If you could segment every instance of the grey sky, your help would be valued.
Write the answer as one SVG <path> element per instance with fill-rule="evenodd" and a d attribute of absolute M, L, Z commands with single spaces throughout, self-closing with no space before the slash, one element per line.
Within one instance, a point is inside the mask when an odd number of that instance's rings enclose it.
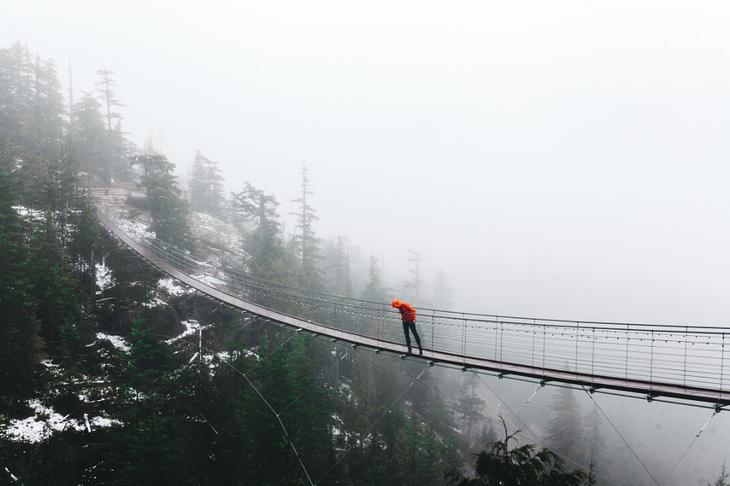
<path fill-rule="evenodd" d="M 392 275 L 405 275 L 409 247 L 423 252 L 427 273 L 443 267 L 456 289 L 458 306 L 477 311 L 602 319 L 727 323 L 730 312 L 730 176 L 730 5 L 725 2 L 610 1 L 460 2 L 295 2 L 65 1 L 1 0 L 0 45 L 20 40 L 45 57 L 55 58 L 65 84 L 69 52 L 73 60 L 75 89 L 91 89 L 94 71 L 103 65 L 116 72 L 118 96 L 126 103 L 124 127 L 139 145 L 152 133 L 172 160 L 184 169 L 197 148 L 221 163 L 232 188 L 248 180 L 279 197 L 285 214 L 296 192 L 301 161 L 309 163 L 321 236 L 344 233 L 365 252 L 385 257 L 386 268 Z"/>

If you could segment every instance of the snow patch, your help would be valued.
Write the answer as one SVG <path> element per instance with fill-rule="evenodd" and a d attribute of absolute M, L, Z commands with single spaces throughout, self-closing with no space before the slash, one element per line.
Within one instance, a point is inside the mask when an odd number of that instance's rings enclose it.
<path fill-rule="evenodd" d="M 176 280 L 172 278 L 161 278 L 158 283 L 158 289 L 162 290 L 171 296 L 178 296 L 188 294 L 193 292 L 194 290 L 186 287 L 182 285 Z"/>
<path fill-rule="evenodd" d="M 166 305 L 166 302 L 161 299 L 157 296 L 155 296 L 150 302 L 146 302 L 142 304 L 144 307 L 149 308 L 160 307 Z"/>
<path fill-rule="evenodd" d="M 201 327 L 200 323 L 196 320 L 185 320 L 180 323 L 185 327 L 185 331 L 181 334 L 173 338 L 169 339 L 164 342 L 167 344 L 172 344 L 183 338 L 193 335 L 198 332 Z"/>
<path fill-rule="evenodd" d="M 96 284 L 99 289 L 99 292 L 102 292 L 112 286 L 113 280 L 111 269 L 106 266 L 105 261 L 96 264 Z"/>
<path fill-rule="evenodd" d="M 130 346 L 124 338 L 120 336 L 105 334 L 97 331 L 96 336 L 97 339 L 109 341 L 115 348 L 119 350 L 124 352 L 128 352 L 131 348 Z"/>
<path fill-rule="evenodd" d="M 4 467 L 5 471 L 9 474 L 11 478 L 14 482 L 18 482 L 19 480 L 19 478 L 12 473 L 7 467 Z"/>
<path fill-rule="evenodd" d="M 19 204 L 18 206 L 13 206 L 13 208 L 19 216 L 25 219 L 34 220 L 42 220 L 45 216 L 44 211 L 35 209 L 28 208 Z"/>
<path fill-rule="evenodd" d="M 11 420 L 8 427 L 4 431 L 0 431 L 0 436 L 18 442 L 38 443 L 49 438 L 53 433 L 69 429 L 79 431 L 85 430 L 90 431 L 92 426 L 97 427 L 109 427 L 122 424 L 119 420 L 103 417 L 94 417 L 90 419 L 85 413 L 83 422 L 68 420 L 68 416 L 63 416 L 56 412 L 50 407 L 44 406 L 39 400 L 32 400 L 27 403 L 34 411 L 35 415 L 22 419 Z"/>
<path fill-rule="evenodd" d="M 155 234 L 148 229 L 148 225 L 146 223 L 139 221 L 132 221 L 128 219 L 116 219 L 115 223 L 127 234 L 138 240 L 146 240 L 155 238 Z"/>

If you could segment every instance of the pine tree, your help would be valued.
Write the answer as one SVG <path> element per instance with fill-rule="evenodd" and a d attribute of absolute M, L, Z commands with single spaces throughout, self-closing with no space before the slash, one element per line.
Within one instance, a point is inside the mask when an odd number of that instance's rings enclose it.
<path fill-rule="evenodd" d="M 350 261 L 346 246 L 346 238 L 337 235 L 336 242 L 327 244 L 325 262 L 325 271 L 327 278 L 327 290 L 332 293 L 345 296 L 351 296 L 352 290 L 352 284 L 350 272 Z"/>
<path fill-rule="evenodd" d="M 201 151 L 197 151 L 194 159 L 191 165 L 191 171 L 189 183 L 189 194 L 191 207 L 193 210 L 202 212 L 213 215 L 220 215 L 223 207 L 223 185 L 224 179 L 220 170 L 217 162 L 213 161 L 202 155 Z"/>
<path fill-rule="evenodd" d="M 476 428 L 486 417 L 483 412 L 485 403 L 476 392 L 477 381 L 473 374 L 469 374 L 462 388 L 462 394 L 458 402 L 456 410 L 458 418 L 464 427 L 462 435 L 462 447 L 464 451 L 468 451 L 472 450 L 474 443 Z"/>
<path fill-rule="evenodd" d="M 368 281 L 362 295 L 362 299 L 378 302 L 384 302 L 387 298 L 382 279 L 382 273 L 378 261 L 375 257 L 371 256 L 370 259 L 368 275 Z"/>
<path fill-rule="evenodd" d="M 7 49 L 0 49 L 0 143 L 8 161 L 26 161 L 33 153 L 37 153 L 38 149 L 34 147 L 34 107 L 35 95 L 34 88 L 35 66 L 26 46 L 18 43 Z"/>
<path fill-rule="evenodd" d="M 508 433 L 506 425 L 502 419 L 505 440 L 493 441 L 486 449 L 476 454 L 475 478 L 456 478 L 455 484 L 462 486 L 578 486 L 583 484 L 587 475 L 581 470 L 565 471 L 562 459 L 550 449 L 536 450 L 535 446 L 529 444 L 519 447 L 511 447 L 510 442 L 514 441 L 519 432 Z"/>
<path fill-rule="evenodd" d="M 596 472 L 605 470 L 605 464 L 603 464 L 603 456 L 602 452 L 604 448 L 605 442 L 600 432 L 602 421 L 600 414 L 597 407 L 593 407 L 590 416 L 588 418 L 589 438 L 590 444 L 588 456 L 590 466 L 589 473 L 589 479 L 595 482 L 588 484 L 597 484 Z"/>
<path fill-rule="evenodd" d="M 30 397 L 34 391 L 36 373 L 40 362 L 39 325 L 36 315 L 35 301 L 32 295 L 33 290 L 27 275 L 27 262 L 28 258 L 23 226 L 13 206 L 15 197 L 14 182 L 9 169 L 9 163 L 2 153 L 2 146 L 0 146 L 0 249 L 0 313 L 3 317 L 3 322 L 0 326 L 0 387 L 3 391 L 0 401 L 0 416 L 19 404 L 21 399 Z"/>
<path fill-rule="evenodd" d="M 81 99 L 72 106 L 69 136 L 70 156 L 78 165 L 80 170 L 86 173 L 90 179 L 89 184 L 93 185 L 100 184 L 108 185 L 111 181 L 113 176 L 113 162 L 108 149 L 108 134 L 100 110 L 101 106 L 95 97 L 90 93 L 84 93 Z"/>
<path fill-rule="evenodd" d="M 6 156 L 18 166 L 19 181 L 25 190 L 33 187 L 41 177 L 44 162 L 61 158 L 64 123 L 64 108 L 54 64 L 48 60 L 43 60 L 38 56 L 32 57 L 24 46 L 17 44 L 9 49 L 0 49 L 0 143 Z M 25 201 L 29 199 L 23 190 L 20 194 L 20 200 Z"/>
<path fill-rule="evenodd" d="M 410 416 L 401 430 L 396 446 L 396 451 L 398 466 L 398 480 L 397 484 L 418 486 L 423 485 L 439 485 L 443 484 L 448 471 L 456 467 L 456 458 L 455 447 L 452 441 L 439 437 L 431 426 L 412 410 Z"/>
<path fill-rule="evenodd" d="M 96 71 L 98 78 L 95 84 L 98 96 L 105 109 L 106 131 L 111 132 L 114 125 L 122 119 L 122 115 L 120 113 L 113 111 L 116 108 L 125 106 L 118 100 L 114 91 L 114 87 L 116 83 L 112 76 L 115 73 L 105 68 Z"/>
<path fill-rule="evenodd" d="M 715 482 L 707 486 L 730 486 L 730 476 L 727 472 L 725 463 L 723 463 L 720 473 L 718 477 Z"/>
<path fill-rule="evenodd" d="M 253 224 L 254 228 L 252 232 L 246 234 L 244 239 L 245 249 L 249 255 L 248 264 L 251 274 L 259 278 L 283 284 L 291 284 L 291 273 L 285 260 L 285 252 L 280 237 L 280 228 L 279 215 L 277 209 L 278 203 L 273 195 L 268 195 L 247 182 L 240 192 L 232 194 L 232 203 L 234 214 L 239 221 Z"/>
<path fill-rule="evenodd" d="M 77 365 L 82 345 L 82 325 L 85 321 L 83 311 L 83 300 L 77 280 L 67 265 L 62 263 L 61 252 L 62 247 L 58 238 L 58 232 L 51 213 L 48 209 L 39 229 L 33 234 L 31 244 L 32 252 L 29 264 L 31 282 L 33 290 L 33 298 L 37 302 L 36 313 L 41 325 L 41 332 L 47 352 L 57 359 L 70 370 Z"/>
<path fill-rule="evenodd" d="M 293 201 L 299 205 L 298 210 L 292 214 L 296 215 L 298 232 L 294 235 L 294 240 L 301 267 L 300 286 L 312 290 L 321 290 L 323 286 L 321 269 L 320 240 L 316 236 L 312 225 L 318 218 L 309 202 L 309 196 L 314 194 L 310 189 L 307 166 L 303 165 L 301 172 L 301 196 Z"/>
<path fill-rule="evenodd" d="M 65 125 L 64 118 L 64 104 L 54 62 L 49 60 L 42 60 L 36 55 L 34 75 L 33 125 L 31 129 L 33 141 L 32 146 L 33 150 L 29 151 L 30 158 L 38 160 L 47 160 L 61 157 L 61 147 Z"/>
<path fill-rule="evenodd" d="M 180 191 L 176 184 L 176 177 L 174 173 L 174 165 L 168 161 L 164 155 L 148 153 L 136 157 L 134 163 L 141 166 L 143 170 L 140 185 L 146 190 L 147 202 L 152 219 L 151 230 L 155 232 L 156 237 L 164 242 L 179 247 L 186 248 L 189 244 L 188 210 L 184 200 L 180 196 Z"/>
<path fill-rule="evenodd" d="M 114 109 L 124 107 L 113 90 L 116 83 L 113 77 L 114 72 L 103 68 L 96 71 L 98 78 L 95 84 L 97 98 L 101 105 L 106 128 L 103 143 L 103 149 L 110 168 L 109 178 L 125 180 L 129 178 L 129 168 L 127 163 L 128 145 L 121 128 L 122 115 Z"/>
<path fill-rule="evenodd" d="M 548 443 L 552 449 L 574 460 L 582 462 L 586 461 L 586 452 L 583 442 L 585 435 L 578 403 L 572 390 L 567 388 L 557 388 L 553 404 L 554 417 L 548 423 Z"/>

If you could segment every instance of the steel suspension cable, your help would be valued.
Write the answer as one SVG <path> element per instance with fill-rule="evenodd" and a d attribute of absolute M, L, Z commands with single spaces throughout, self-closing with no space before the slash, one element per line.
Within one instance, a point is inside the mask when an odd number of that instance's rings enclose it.
<path fill-rule="evenodd" d="M 610 418 L 603 409 L 597 402 L 589 391 L 583 385 L 582 387 L 585 392 L 589 397 L 595 406 L 601 413 L 624 443 L 634 456 L 645 471 L 656 485 L 660 486 L 660 484 L 644 463 L 640 457 L 618 429 Z"/>
<path fill-rule="evenodd" d="M 524 427 L 538 442 L 543 448 L 548 448 L 542 439 L 542 438 L 531 429 L 525 420 L 506 403 L 486 382 L 479 373 L 474 373 L 481 382 L 507 409 Z M 588 470 L 586 466 L 579 462 L 557 451 L 550 449 L 553 453 L 566 460 L 583 469 Z M 619 485 L 607 477 L 596 472 L 595 475 L 601 477 L 614 486 L 618 486 Z"/>
<path fill-rule="evenodd" d="M 369 433 L 382 418 L 390 412 L 393 407 L 397 404 L 410 389 L 430 367 L 425 367 L 401 392 L 366 430 Z M 342 462 L 347 455 L 355 446 L 354 444 L 343 452 L 338 460 L 325 472 L 323 476 L 319 478 L 315 484 L 319 485 L 324 478 L 338 465 Z"/>

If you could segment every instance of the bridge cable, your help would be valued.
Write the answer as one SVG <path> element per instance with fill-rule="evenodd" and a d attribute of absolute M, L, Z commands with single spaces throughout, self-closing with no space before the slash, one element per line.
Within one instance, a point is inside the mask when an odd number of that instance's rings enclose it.
<path fill-rule="evenodd" d="M 527 432 L 529 432 L 540 444 L 544 449 L 548 448 L 544 441 L 538 436 L 520 416 L 520 415 L 515 412 L 486 382 L 483 378 L 480 373 L 473 372 L 482 383 L 505 407 L 523 426 Z M 565 455 L 551 449 L 551 451 L 565 460 L 574 464 L 583 469 L 589 470 L 585 465 Z M 601 474 L 594 472 L 595 475 L 601 477 L 614 486 L 618 486 L 619 485 L 606 476 Z"/>
<path fill-rule="evenodd" d="M 227 359 L 222 359 L 221 362 L 243 377 L 249 385 L 266 405 L 273 414 L 279 423 L 280 427 L 284 433 L 284 435 L 292 449 L 310 485 L 311 486 L 315 486 L 303 461 L 295 445 L 290 436 L 288 431 L 280 417 L 280 415 L 250 379 L 248 378 L 247 374 L 254 370 L 253 369 L 248 371 L 245 373 L 234 366 Z M 205 346 L 201 346 L 201 348 L 209 352 L 215 353 L 215 351 Z M 196 344 L 183 338 L 179 339 L 192 345 Z M 275 351 L 281 348 L 281 344 Z M 290 338 L 294 336 L 293 334 Z"/>
<path fill-rule="evenodd" d="M 597 402 L 587 389 L 582 384 L 581 386 L 595 406 L 601 413 L 611 426 L 634 456 L 645 471 L 656 485 L 660 486 L 660 484 L 641 459 L 640 457 L 614 424 L 606 413 L 603 409 Z"/>
<path fill-rule="evenodd" d="M 379 421 L 387 415 L 391 410 L 395 406 L 430 367 L 426 367 L 415 377 L 376 419 L 365 432 L 369 433 Z M 326 471 L 322 477 L 318 479 L 315 485 L 317 485 L 339 464 L 355 446 L 355 443 L 343 452 L 339 459 Z M 369 356 L 367 360 L 370 360 Z"/>
<path fill-rule="evenodd" d="M 719 412 L 718 410 L 715 410 L 711 416 L 707 420 L 691 441 L 687 448 L 684 451 L 675 463 L 667 475 L 668 478 L 675 470 L 691 449 L 700 436 L 704 431 L 711 421 Z"/>

